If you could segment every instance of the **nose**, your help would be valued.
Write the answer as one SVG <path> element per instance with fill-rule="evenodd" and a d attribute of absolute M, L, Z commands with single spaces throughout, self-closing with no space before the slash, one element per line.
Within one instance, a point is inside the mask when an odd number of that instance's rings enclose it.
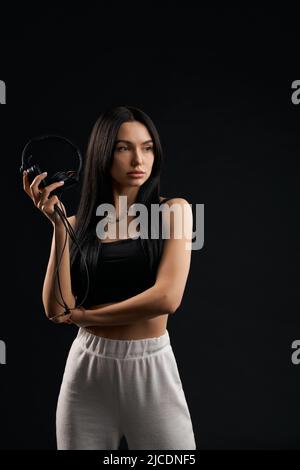
<path fill-rule="evenodd" d="M 141 150 L 137 148 L 136 148 L 133 153 L 133 163 L 136 165 L 142 164 L 143 160 L 143 155 Z"/>

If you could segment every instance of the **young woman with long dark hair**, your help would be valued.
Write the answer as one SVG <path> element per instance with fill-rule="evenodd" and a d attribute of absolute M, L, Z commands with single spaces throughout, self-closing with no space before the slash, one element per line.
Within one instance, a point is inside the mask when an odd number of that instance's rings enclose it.
<path fill-rule="evenodd" d="M 87 263 L 90 281 L 88 294 L 81 308 L 75 308 L 85 291 L 87 278 L 84 263 L 77 246 L 66 234 L 64 225 L 53 209 L 57 203 L 66 214 L 65 207 L 53 192 L 61 183 L 53 183 L 40 190 L 39 185 L 46 175 L 37 175 L 30 185 L 26 171 L 23 177 L 25 190 L 32 199 L 36 207 L 46 215 L 53 225 L 53 235 L 51 251 L 43 288 L 43 302 L 46 315 L 57 323 L 71 323 L 80 327 L 70 349 L 58 399 L 56 415 L 57 449 L 118 449 L 121 438 L 125 436 L 129 449 L 196 449 L 191 419 L 167 328 L 168 319 L 178 308 L 182 299 L 190 267 L 192 231 L 192 213 L 189 203 L 183 198 L 165 198 L 160 196 L 160 178 L 163 156 L 159 135 L 151 119 L 146 113 L 135 107 L 119 106 L 103 112 L 93 127 L 87 149 L 80 202 L 76 215 L 68 217 Z M 111 225 L 119 235 L 121 223 L 125 224 L 126 236 L 112 237 L 108 231 L 99 238 L 99 221 L 105 222 L 105 215 L 97 215 L 102 204 L 111 204 L 117 214 Z M 141 230 L 136 230 L 132 237 L 132 223 L 138 216 L 129 214 L 129 208 L 140 203 L 146 210 L 149 237 L 141 236 Z M 60 291 L 55 274 L 57 252 L 62 257 L 59 269 Z M 127 196 L 127 210 L 121 210 L 120 196 Z M 71 310 L 66 315 L 60 301 L 61 295 Z M 151 209 L 155 205 L 159 210 L 159 219 L 155 221 Z M 162 227 L 167 227 L 168 237 L 162 236 Z M 168 212 L 173 208 L 174 216 Z"/>

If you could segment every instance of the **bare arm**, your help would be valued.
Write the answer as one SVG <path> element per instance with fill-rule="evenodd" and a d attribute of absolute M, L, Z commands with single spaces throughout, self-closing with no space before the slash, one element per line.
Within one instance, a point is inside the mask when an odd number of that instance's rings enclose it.
<path fill-rule="evenodd" d="M 154 317 L 171 313 L 168 300 L 168 297 L 163 289 L 156 285 L 155 285 L 150 288 L 137 295 L 123 301 L 114 303 L 103 307 L 81 311 L 77 309 L 71 313 L 71 321 L 79 326 L 99 326 L 126 325 Z"/>
<path fill-rule="evenodd" d="M 69 308 L 74 308 L 75 306 L 76 300 L 72 292 L 71 283 L 70 263 L 69 244 L 69 236 L 67 233 L 67 240 L 64 251 L 62 256 L 62 251 L 66 238 L 66 231 L 64 225 L 60 224 L 53 224 L 53 233 L 51 249 L 49 260 L 43 286 L 42 298 L 45 311 L 48 318 L 58 315 L 63 313 L 65 309 L 58 303 L 56 299 L 63 304 L 59 288 L 58 277 L 55 273 L 57 264 L 56 257 L 56 249 L 57 251 L 57 259 L 62 261 L 58 270 L 62 295 Z M 68 218 L 69 223 L 74 227 L 75 223 L 75 216 Z"/>
<path fill-rule="evenodd" d="M 174 203 L 179 205 L 178 216 L 170 219 L 170 238 L 164 240 L 164 247 L 158 270 L 155 284 L 150 288 L 135 296 L 120 302 L 98 308 L 81 311 L 76 309 L 71 313 L 71 321 L 79 326 L 100 326 L 123 325 L 128 324 L 166 314 L 174 313 L 180 305 L 183 295 L 190 267 L 191 253 L 190 249 L 192 236 L 192 211 L 187 201 L 181 198 L 177 198 L 167 202 L 170 208 Z M 181 230 L 182 238 L 175 238 L 175 230 Z M 182 217 L 184 206 L 188 206 L 185 210 L 184 217 Z"/>

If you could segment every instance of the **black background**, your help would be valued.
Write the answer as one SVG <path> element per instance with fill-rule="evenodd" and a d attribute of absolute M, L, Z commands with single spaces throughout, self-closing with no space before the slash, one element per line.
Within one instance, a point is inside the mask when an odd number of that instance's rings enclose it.
<path fill-rule="evenodd" d="M 160 133 L 165 152 L 161 196 L 185 197 L 193 205 L 203 203 L 205 207 L 205 236 L 203 249 L 192 252 L 192 264 L 183 302 L 167 324 L 192 417 L 198 449 L 300 449 L 299 424 L 300 365 L 293 365 L 291 343 L 300 338 L 299 317 L 299 196 L 300 107 L 291 102 L 291 83 L 299 78 L 298 61 L 297 13 L 293 11 L 265 8 L 176 8 L 167 3 L 164 8 L 137 5 L 130 8 L 51 9 L 30 14 L 24 9 L 8 14 L 1 30 L 1 60 L 0 77 L 7 85 L 7 104 L 0 107 L 2 286 L 0 337 L 7 344 L 7 365 L 0 365 L 1 401 L 0 449 L 55 449 L 55 406 L 68 350 L 76 333 L 76 327 L 54 325 L 44 316 L 41 295 L 52 235 L 51 225 L 34 207 L 22 189 L 22 182 L 18 172 L 22 148 L 28 139 L 38 134 L 56 132 L 71 138 L 84 152 L 93 123 L 106 107 L 123 104 L 140 107 L 151 116 Z M 75 213 L 80 191 L 76 188 L 63 196 L 69 215 Z M 64 170 L 73 164 L 70 158 L 59 162 Z"/>

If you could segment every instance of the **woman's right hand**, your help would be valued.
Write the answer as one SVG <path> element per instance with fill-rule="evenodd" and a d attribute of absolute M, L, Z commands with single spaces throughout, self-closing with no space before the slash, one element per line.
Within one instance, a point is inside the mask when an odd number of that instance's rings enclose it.
<path fill-rule="evenodd" d="M 47 175 L 47 173 L 40 174 L 35 177 L 31 184 L 29 183 L 28 173 L 25 169 L 23 172 L 23 190 L 27 193 L 34 203 L 34 204 L 51 222 L 54 226 L 63 225 L 59 216 L 55 213 L 54 206 L 57 204 L 62 210 L 66 217 L 66 211 L 64 206 L 57 196 L 55 195 L 49 197 L 49 194 L 55 189 L 62 186 L 62 182 L 56 182 L 49 185 L 42 189 L 38 187 L 41 182 Z"/>

